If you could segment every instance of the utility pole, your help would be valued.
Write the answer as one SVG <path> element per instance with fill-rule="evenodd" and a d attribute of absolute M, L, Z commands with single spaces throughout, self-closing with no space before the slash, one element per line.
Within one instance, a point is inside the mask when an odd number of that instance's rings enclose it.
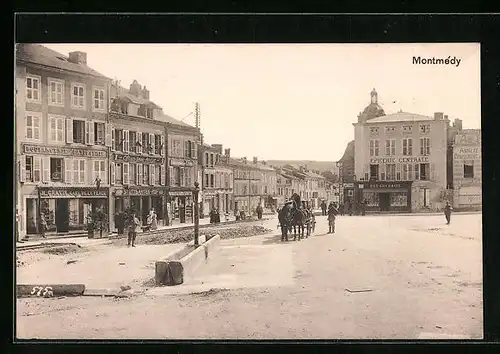
<path fill-rule="evenodd" d="M 195 105 L 195 127 L 199 129 L 200 127 L 200 106 L 198 102 L 196 102 Z"/>

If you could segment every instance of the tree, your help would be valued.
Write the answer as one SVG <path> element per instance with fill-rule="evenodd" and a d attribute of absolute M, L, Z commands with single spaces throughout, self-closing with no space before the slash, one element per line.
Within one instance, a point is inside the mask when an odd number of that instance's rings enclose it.
<path fill-rule="evenodd" d="M 338 175 L 335 174 L 330 171 L 324 171 L 320 174 L 325 178 L 329 181 L 329 182 L 334 183 L 338 182 Z"/>

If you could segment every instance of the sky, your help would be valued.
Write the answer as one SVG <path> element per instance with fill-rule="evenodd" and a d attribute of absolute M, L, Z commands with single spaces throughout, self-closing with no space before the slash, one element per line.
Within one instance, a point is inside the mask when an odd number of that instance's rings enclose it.
<path fill-rule="evenodd" d="M 462 119 L 464 128 L 480 128 L 480 45 L 476 43 L 439 44 L 44 44 L 50 48 L 66 55 L 73 50 L 87 52 L 87 65 L 108 77 L 119 80 L 124 87 L 129 87 L 134 79 L 150 90 L 150 99 L 163 108 L 164 113 L 194 126 L 194 104 L 199 101 L 201 116 L 200 127 L 208 144 L 223 144 L 223 148 L 231 148 L 231 156 L 266 159 L 336 161 L 340 159 L 348 142 L 354 138 L 354 126 L 358 115 L 370 102 L 370 93 L 373 88 L 377 90 L 380 104 L 387 114 L 402 111 L 432 116 L 434 112 L 444 112 L 451 119 Z M 412 60 L 414 55 L 424 58 L 460 58 L 460 65 L 415 65 Z"/>

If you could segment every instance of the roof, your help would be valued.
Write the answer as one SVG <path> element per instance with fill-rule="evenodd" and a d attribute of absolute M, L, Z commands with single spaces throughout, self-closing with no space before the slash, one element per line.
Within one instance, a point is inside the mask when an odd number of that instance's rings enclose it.
<path fill-rule="evenodd" d="M 397 113 L 386 115 L 371 119 L 366 122 L 367 124 L 376 123 L 390 123 L 403 122 L 426 121 L 430 121 L 435 119 L 432 117 L 413 113 L 403 112 L 397 112 Z"/>
<path fill-rule="evenodd" d="M 346 148 L 342 157 L 339 161 L 344 161 L 350 158 L 354 158 L 355 154 L 355 141 L 353 140 L 347 144 Z"/>
<path fill-rule="evenodd" d="M 16 44 L 16 59 L 28 63 L 32 63 L 45 66 L 77 73 L 99 77 L 105 79 L 111 80 L 111 79 L 84 64 L 78 64 L 68 61 L 68 57 L 58 52 L 38 44 Z"/>
<path fill-rule="evenodd" d="M 120 85 L 118 86 L 119 92 L 118 97 L 126 99 L 132 103 L 140 105 L 142 104 L 147 105 L 151 105 L 155 107 L 153 108 L 161 109 L 161 107 L 149 100 L 145 99 L 141 97 L 138 97 L 130 93 L 130 91 L 126 88 Z M 116 86 L 113 86 L 112 90 L 116 90 Z"/>
<path fill-rule="evenodd" d="M 184 127 L 189 127 L 195 129 L 195 127 L 179 120 L 172 117 L 163 113 L 161 113 L 155 118 L 158 120 L 164 121 L 164 122 Z"/>

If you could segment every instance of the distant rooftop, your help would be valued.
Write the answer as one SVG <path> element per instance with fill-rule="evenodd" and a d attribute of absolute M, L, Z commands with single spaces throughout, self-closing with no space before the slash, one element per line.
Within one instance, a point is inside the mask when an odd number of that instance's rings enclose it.
<path fill-rule="evenodd" d="M 435 119 L 432 117 L 413 113 L 403 112 L 399 112 L 387 115 L 386 115 L 371 119 L 366 122 L 367 124 L 376 123 L 390 123 L 403 122 L 426 121 L 431 121 Z"/>

